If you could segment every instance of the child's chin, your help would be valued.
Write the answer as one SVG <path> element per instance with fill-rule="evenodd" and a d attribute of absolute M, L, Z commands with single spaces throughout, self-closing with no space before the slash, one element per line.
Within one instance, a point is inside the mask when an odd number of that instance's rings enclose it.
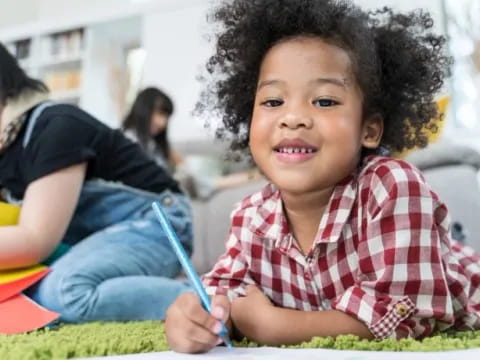
<path fill-rule="evenodd" d="M 319 191 L 319 187 L 309 182 L 305 179 L 283 179 L 276 183 L 277 188 L 282 192 L 287 192 L 291 194 L 301 195 L 315 191 Z"/>

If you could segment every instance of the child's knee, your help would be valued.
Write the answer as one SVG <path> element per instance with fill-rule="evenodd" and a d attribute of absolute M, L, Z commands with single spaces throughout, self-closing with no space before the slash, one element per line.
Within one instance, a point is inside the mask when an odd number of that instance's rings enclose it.
<path fill-rule="evenodd" d="M 97 288 L 99 284 L 94 278 L 85 274 L 75 273 L 72 273 L 63 275 L 58 284 L 58 302 L 60 306 L 59 311 L 61 315 L 60 320 L 67 322 L 74 322 L 72 323 L 91 321 L 95 320 L 92 316 L 96 304 L 98 299 L 98 295 Z"/>

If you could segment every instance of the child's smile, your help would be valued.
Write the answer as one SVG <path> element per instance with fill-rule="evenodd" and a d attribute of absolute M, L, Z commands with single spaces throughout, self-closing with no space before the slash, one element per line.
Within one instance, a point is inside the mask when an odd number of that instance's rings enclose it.
<path fill-rule="evenodd" d="M 274 147 L 278 161 L 286 163 L 297 163 L 305 161 L 310 159 L 314 157 L 317 151 L 317 147 L 305 141 L 300 138 L 296 138 L 292 139 L 285 138 L 279 143 Z"/>
<path fill-rule="evenodd" d="M 365 139 L 368 121 L 362 121 L 362 109 L 363 97 L 355 78 L 351 59 L 346 51 L 317 37 L 301 37 L 283 41 L 273 46 L 267 53 L 261 65 L 258 82 L 250 132 L 250 145 L 252 154 L 257 164 L 267 177 L 285 194 L 304 194 L 332 189 L 338 182 L 351 173 L 358 163 L 362 147 L 368 145 Z"/>

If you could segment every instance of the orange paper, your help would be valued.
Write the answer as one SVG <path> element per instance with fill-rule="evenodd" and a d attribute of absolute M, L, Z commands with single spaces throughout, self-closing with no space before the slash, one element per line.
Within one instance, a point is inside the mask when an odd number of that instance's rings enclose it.
<path fill-rule="evenodd" d="M 23 294 L 19 294 L 0 303 L 0 333 L 5 334 L 12 334 L 21 333 L 34 330 L 42 327 L 50 323 L 59 317 L 59 314 L 48 310 L 37 304 Z"/>
<path fill-rule="evenodd" d="M 31 269 L 35 271 L 17 270 L 19 271 L 0 271 L 0 302 L 1 302 L 15 295 L 21 293 L 25 289 L 35 283 L 43 277 L 49 272 L 49 269 L 43 266 L 39 266 L 34 269 Z"/>
<path fill-rule="evenodd" d="M 38 281 L 48 273 L 49 269 L 44 265 L 37 265 L 26 268 L 0 271 L 0 334 L 12 334 L 35 330 L 48 324 L 59 317 L 59 314 L 48 310 L 42 307 L 21 293 L 25 289 Z M 15 225 L 18 221 L 20 211 L 20 207 L 6 203 L 0 202 L 0 226 L 10 226 Z"/>

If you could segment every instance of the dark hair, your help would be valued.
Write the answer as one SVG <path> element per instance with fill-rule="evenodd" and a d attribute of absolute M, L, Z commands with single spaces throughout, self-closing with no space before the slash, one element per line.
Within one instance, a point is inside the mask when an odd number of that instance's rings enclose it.
<path fill-rule="evenodd" d="M 444 37 L 431 34 L 433 20 L 429 14 L 420 10 L 405 14 L 396 13 L 387 7 L 374 11 L 364 11 L 347 1 L 321 0 L 235 0 L 223 3 L 212 12 L 210 20 L 219 24 L 215 54 L 208 60 L 207 67 L 209 84 L 202 93 L 196 108 L 197 114 L 201 115 L 206 111 L 212 111 L 223 119 L 216 131 L 217 138 L 231 140 L 231 150 L 248 150 L 249 130 L 260 66 L 265 55 L 272 46 L 287 39 L 303 36 L 318 36 L 348 52 L 352 61 L 354 74 L 364 95 L 364 116 L 379 113 L 384 119 L 384 133 L 381 145 L 383 149 L 399 152 L 416 146 L 424 147 L 427 143 L 426 127 L 434 133 L 437 129 L 432 119 L 438 116 L 434 95 L 442 87 L 444 76 L 448 75 L 451 59 L 443 53 Z"/>
<path fill-rule="evenodd" d="M 141 91 L 136 98 L 129 113 L 123 123 L 123 129 L 126 130 L 130 129 L 134 131 L 141 146 L 146 150 L 148 142 L 152 137 L 150 131 L 151 116 L 156 111 L 166 114 L 167 116 L 171 116 L 174 110 L 174 106 L 170 97 L 159 89 L 154 87 L 150 87 Z M 169 161 L 170 153 L 170 148 L 167 136 L 168 121 L 165 128 L 166 129 L 153 137 L 156 149 L 163 153 L 167 161 Z"/>
<path fill-rule="evenodd" d="M 44 92 L 48 91 L 47 87 L 43 82 L 29 77 L 19 65 L 15 57 L 11 55 L 2 43 L 0 43 L 0 103 L 5 104 L 8 99 L 15 98 L 19 96 L 24 91 L 28 89 Z"/>

